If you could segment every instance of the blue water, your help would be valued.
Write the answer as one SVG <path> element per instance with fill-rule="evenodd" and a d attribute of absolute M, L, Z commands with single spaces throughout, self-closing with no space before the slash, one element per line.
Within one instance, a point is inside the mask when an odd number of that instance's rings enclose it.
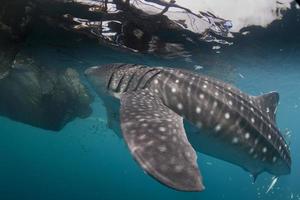
<path fill-rule="evenodd" d="M 100 99 L 96 97 L 93 106 L 93 115 L 86 119 L 76 119 L 59 132 L 44 131 L 0 116 L 0 200 L 16 199 L 29 200 L 55 200 L 60 199 L 69 200 L 132 199 L 200 199 L 204 200 L 233 199 L 241 199 L 245 200 L 264 199 L 280 200 L 291 199 L 300 199 L 300 159 L 299 154 L 300 140 L 299 129 L 300 109 L 300 70 L 297 66 L 300 62 L 300 43 L 289 43 L 285 45 L 267 45 L 257 49 L 253 47 L 244 47 L 238 50 L 223 51 L 219 54 L 207 55 L 203 51 L 195 52 L 191 62 L 180 58 L 167 60 L 156 56 L 142 55 L 116 51 L 108 48 L 102 47 L 92 41 L 85 41 L 78 43 L 66 36 L 57 37 L 49 35 L 35 34 L 27 43 L 22 52 L 31 55 L 37 60 L 45 65 L 59 67 L 74 67 L 82 72 L 86 68 L 93 65 L 115 62 L 139 63 L 156 66 L 160 65 L 186 68 L 199 73 L 208 74 L 232 83 L 246 92 L 255 95 L 274 90 L 280 92 L 280 103 L 278 108 L 277 119 L 278 126 L 284 133 L 287 129 L 291 134 L 290 138 L 293 163 L 291 175 L 281 177 L 270 192 L 265 194 L 272 180 L 272 176 L 268 174 L 262 174 L 254 185 L 249 174 L 239 167 L 198 153 L 198 163 L 203 175 L 206 188 L 204 192 L 196 193 L 179 192 L 168 188 L 146 175 L 132 158 L 122 138 L 118 137 L 114 132 L 106 127 L 106 112 Z M 195 69 L 195 65 L 201 65 L 203 69 Z"/>

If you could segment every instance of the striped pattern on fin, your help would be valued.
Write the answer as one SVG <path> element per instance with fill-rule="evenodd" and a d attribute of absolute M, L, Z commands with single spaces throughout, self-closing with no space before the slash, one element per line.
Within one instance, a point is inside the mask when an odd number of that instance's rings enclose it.
<path fill-rule="evenodd" d="M 132 154 L 136 160 L 146 172 L 164 184 L 177 190 L 190 191 L 199 191 L 204 190 L 200 173 L 197 164 L 197 156 L 191 145 L 188 141 L 186 135 L 183 125 L 183 119 L 163 104 L 160 98 L 147 89 L 124 93 L 121 97 L 121 108 L 120 112 L 121 120 L 121 127 L 123 135 Z"/>

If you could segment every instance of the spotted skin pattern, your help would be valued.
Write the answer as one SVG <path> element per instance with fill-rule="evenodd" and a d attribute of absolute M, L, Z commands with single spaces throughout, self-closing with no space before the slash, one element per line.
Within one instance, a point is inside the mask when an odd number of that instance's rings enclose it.
<path fill-rule="evenodd" d="M 198 190 L 204 188 L 197 164 L 197 157 L 194 150 L 188 141 L 184 130 L 182 117 L 178 115 L 164 105 L 160 98 L 156 98 L 155 94 L 149 91 L 149 89 L 138 92 L 128 92 L 121 96 L 121 109 L 120 113 L 121 117 L 121 126 L 123 134 L 131 152 L 135 158 L 140 164 L 144 170 L 162 182 L 174 188 L 179 188 L 182 190 Z"/>
<path fill-rule="evenodd" d="M 87 77 L 101 96 L 109 94 L 120 99 L 121 104 L 120 115 L 122 133 L 133 156 L 145 171 L 158 180 L 168 186 L 179 190 L 190 191 L 200 191 L 204 189 L 201 176 L 198 169 L 196 153 L 187 138 L 183 125 L 183 117 L 200 130 L 189 138 L 194 147 L 198 146 L 201 152 L 235 164 L 250 172 L 255 177 L 262 172 L 266 171 L 277 176 L 290 173 L 291 163 L 289 148 L 281 134 L 276 126 L 275 117 L 276 108 L 279 100 L 279 93 L 273 92 L 259 96 L 250 96 L 231 85 L 207 76 L 196 74 L 192 72 L 178 69 L 155 67 L 148 67 L 140 65 L 124 64 L 113 64 L 109 65 L 89 68 L 86 72 Z"/>

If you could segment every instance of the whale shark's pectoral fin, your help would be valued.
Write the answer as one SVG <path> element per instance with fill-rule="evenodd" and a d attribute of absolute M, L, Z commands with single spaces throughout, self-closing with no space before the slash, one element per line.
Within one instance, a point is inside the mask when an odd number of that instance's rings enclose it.
<path fill-rule="evenodd" d="M 160 98 L 147 89 L 126 93 L 121 96 L 121 108 L 120 112 L 121 120 L 121 127 L 123 135 L 133 156 L 145 171 L 161 182 L 168 186 L 178 190 L 189 191 L 200 191 L 204 189 L 202 182 L 202 178 L 198 169 L 197 162 L 197 156 L 191 145 L 188 141 L 186 135 L 183 125 L 183 119 L 163 104 Z"/>

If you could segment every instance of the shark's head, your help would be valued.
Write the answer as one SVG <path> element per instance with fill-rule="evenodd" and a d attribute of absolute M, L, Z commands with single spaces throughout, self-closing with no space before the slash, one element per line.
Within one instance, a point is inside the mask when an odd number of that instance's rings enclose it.
<path fill-rule="evenodd" d="M 89 81 L 100 95 L 105 94 L 109 94 L 116 97 L 119 97 L 121 93 L 125 92 L 129 87 L 130 83 L 135 83 L 135 81 L 139 83 L 140 79 L 138 71 L 143 72 L 144 71 L 139 71 L 140 66 L 138 65 L 116 63 L 113 64 L 98 66 L 91 67 L 86 70 L 85 73 Z M 136 80 L 134 78 L 134 77 L 139 78 Z M 136 84 L 132 84 L 132 86 Z"/>
<path fill-rule="evenodd" d="M 97 92 L 97 93 L 101 94 L 106 92 L 110 79 L 112 75 L 116 69 L 116 65 L 105 65 L 101 66 L 94 66 L 89 68 L 85 70 L 85 75 L 89 81 L 94 87 L 94 88 Z"/>

